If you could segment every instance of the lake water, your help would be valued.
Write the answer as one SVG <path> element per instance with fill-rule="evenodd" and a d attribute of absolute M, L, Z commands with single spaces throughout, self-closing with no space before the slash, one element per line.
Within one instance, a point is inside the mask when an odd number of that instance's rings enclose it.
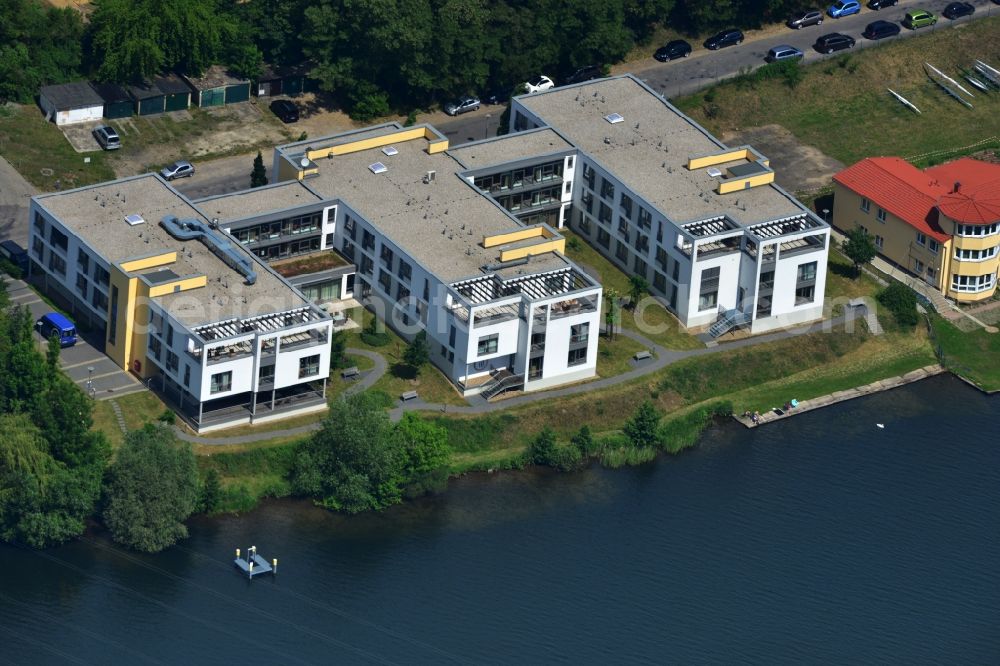
<path fill-rule="evenodd" d="M 997 398 L 988 398 L 950 377 L 941 377 L 749 431 L 729 424 L 709 430 L 698 449 L 639 468 L 611 471 L 595 468 L 576 474 L 521 472 L 454 480 L 447 493 L 377 515 L 343 518 L 295 501 L 271 501 L 248 515 L 191 521 L 191 539 L 159 556 L 135 555 L 95 536 L 48 552 L 0 547 L 0 662 L 25 664 L 68 663 L 508 663 L 512 662 L 635 663 L 1000 663 L 1000 455 Z M 265 558 L 279 557 L 279 575 L 248 582 L 232 566 L 233 549 L 254 544 Z"/>

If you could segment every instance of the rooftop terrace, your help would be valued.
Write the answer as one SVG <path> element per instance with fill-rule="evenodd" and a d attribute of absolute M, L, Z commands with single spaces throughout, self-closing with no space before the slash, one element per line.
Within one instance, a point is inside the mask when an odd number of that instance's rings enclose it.
<path fill-rule="evenodd" d="M 688 170 L 689 158 L 717 154 L 727 147 L 634 77 L 628 75 L 516 97 L 525 108 L 589 155 L 675 223 L 681 224 L 724 215 L 744 226 L 796 214 L 803 210 L 800 205 L 773 185 L 760 186 L 727 194 L 717 194 L 718 180 L 703 169 Z M 618 113 L 622 119 L 613 116 L 614 123 L 607 118 Z"/>
<path fill-rule="evenodd" d="M 159 223 L 169 214 L 181 219 L 194 218 L 209 221 L 182 196 L 153 173 L 68 191 L 37 196 L 36 201 L 110 264 L 119 264 L 127 260 L 175 251 L 178 257 L 174 263 L 145 272 L 146 280 L 167 268 L 178 276 L 206 275 L 206 287 L 159 296 L 154 299 L 179 321 L 190 327 L 235 318 L 246 318 L 306 306 L 308 302 L 267 268 L 236 244 L 238 252 L 245 253 L 255 267 L 257 279 L 253 285 L 245 284 L 244 276 L 219 259 L 205 244 L 197 240 L 181 241 L 169 234 Z M 133 225 L 125 221 L 126 215 L 139 215 L 144 222 Z"/>

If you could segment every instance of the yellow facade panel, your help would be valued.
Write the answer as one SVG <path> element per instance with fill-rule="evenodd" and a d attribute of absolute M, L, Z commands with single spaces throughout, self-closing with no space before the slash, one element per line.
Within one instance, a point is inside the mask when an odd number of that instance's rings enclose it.
<path fill-rule="evenodd" d="M 774 181 L 774 172 L 765 173 L 739 179 L 729 179 L 725 181 L 720 181 L 717 191 L 720 194 L 726 194 L 739 191 L 750 188 L 769 184 Z"/>
<path fill-rule="evenodd" d="M 956 249 L 981 250 L 989 249 L 1000 245 L 1000 235 L 992 235 L 981 237 L 972 237 L 954 236 L 954 245 Z"/>
<path fill-rule="evenodd" d="M 126 272 L 130 272 L 163 266 L 175 263 L 177 259 L 177 255 L 176 251 L 170 251 L 163 254 L 126 261 L 121 263 L 121 269 Z"/>
<path fill-rule="evenodd" d="M 561 238 L 525 247 L 513 249 L 501 252 L 500 259 L 503 262 L 511 261 L 534 255 L 543 254 L 549 252 L 557 252 L 564 255 L 565 249 L 565 238 Z"/>
<path fill-rule="evenodd" d="M 727 162 L 742 159 L 752 160 L 748 149 L 745 148 L 717 154 L 689 159 L 688 166 L 689 171 L 713 166 Z"/>
<path fill-rule="evenodd" d="M 544 236 L 546 231 L 543 227 L 539 226 L 528 227 L 511 232 L 485 237 L 483 241 L 483 247 L 488 248 L 511 243 L 531 238 Z"/>
<path fill-rule="evenodd" d="M 196 275 L 198 276 L 186 277 L 170 282 L 159 284 L 149 288 L 149 297 L 155 297 L 160 296 L 178 291 L 184 291 L 207 286 L 207 277 L 204 275 Z"/>

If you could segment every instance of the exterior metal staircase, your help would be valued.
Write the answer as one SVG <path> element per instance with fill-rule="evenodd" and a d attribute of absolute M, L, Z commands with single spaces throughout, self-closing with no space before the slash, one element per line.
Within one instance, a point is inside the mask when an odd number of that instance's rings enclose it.
<path fill-rule="evenodd" d="M 509 390 L 523 387 L 524 383 L 524 375 L 516 375 L 505 369 L 501 369 L 492 374 L 492 380 L 485 385 L 481 390 L 479 395 L 487 401 Z"/>
<path fill-rule="evenodd" d="M 751 314 L 732 309 L 721 313 L 719 318 L 710 328 L 708 332 L 711 338 L 715 339 L 737 327 L 746 325 L 751 323 L 752 319 Z"/>

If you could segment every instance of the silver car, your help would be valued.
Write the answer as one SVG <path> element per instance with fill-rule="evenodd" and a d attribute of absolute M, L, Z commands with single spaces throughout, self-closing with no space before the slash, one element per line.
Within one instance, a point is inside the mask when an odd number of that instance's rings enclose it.
<path fill-rule="evenodd" d="M 792 16 L 786 23 L 789 28 L 797 29 L 813 25 L 819 25 L 823 23 L 823 12 L 816 10 L 798 13 Z"/>
<path fill-rule="evenodd" d="M 451 116 L 455 116 L 466 112 L 478 110 L 480 107 L 481 102 L 478 98 L 469 96 L 471 97 L 464 97 L 452 103 L 447 104 L 444 109 L 447 114 Z"/>
<path fill-rule="evenodd" d="M 179 178 L 192 176 L 195 172 L 194 166 L 189 161 L 178 161 L 161 169 L 160 174 L 164 179 L 170 181 Z"/>

